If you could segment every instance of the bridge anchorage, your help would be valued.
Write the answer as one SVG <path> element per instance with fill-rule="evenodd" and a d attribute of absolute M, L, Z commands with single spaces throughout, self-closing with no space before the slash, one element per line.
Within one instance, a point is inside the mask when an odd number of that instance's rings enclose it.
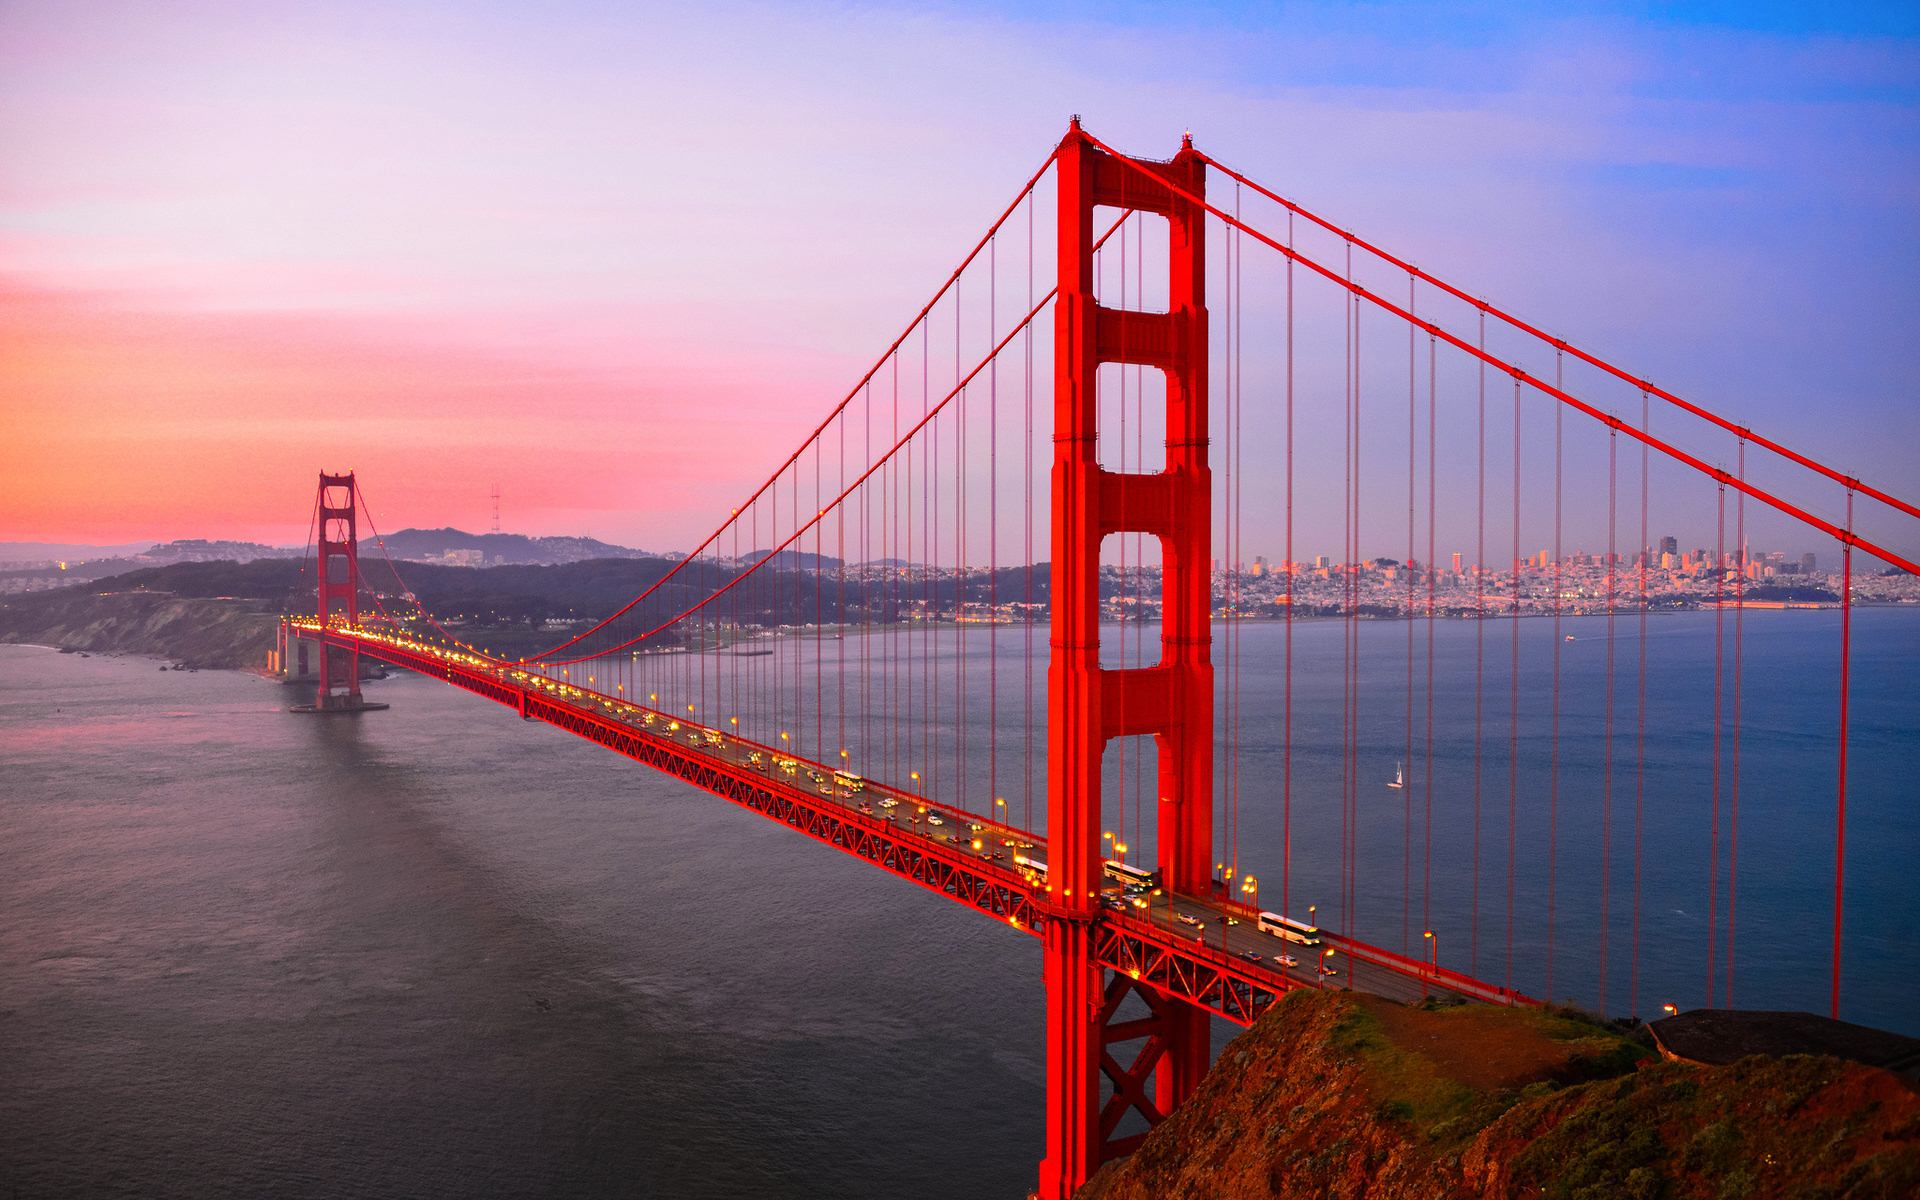
<path fill-rule="evenodd" d="M 1219 163 L 1186 139 L 1168 162 L 1120 155 L 1074 122 L 1033 176 L 845 399 L 690 554 L 661 564 L 636 597 L 541 652 L 513 658 L 466 643 L 423 608 L 394 569 L 393 589 L 362 588 L 357 528 L 385 548 L 353 474 L 319 476 L 317 611 L 283 621 L 278 657 L 289 677 L 316 680 L 314 713 L 361 712 L 361 656 L 439 679 L 684 781 L 1040 941 L 1045 995 L 1045 1149 L 1034 1197 L 1063 1200 L 1191 1097 L 1210 1067 L 1212 1020 L 1248 1026 L 1291 989 L 1339 987 L 1408 1002 L 1441 997 L 1509 1006 L 1590 994 L 1593 1009 L 1639 1015 L 1661 999 L 1642 983 L 1642 841 L 1659 846 L 1661 902 L 1707 913 L 1698 930 L 1645 922 L 1650 937 L 1704 944 L 1706 1006 L 1732 1004 L 1742 855 L 1740 801 L 1797 770 L 1794 794 L 1830 797 L 1834 879 L 1828 988 L 1839 1016 L 1855 553 L 1910 581 L 1920 568 L 1891 547 L 1912 542 L 1920 509 L 1672 394 L 1431 275 Z M 1741 768 L 1745 587 L 1810 577 L 1747 549 L 1748 500 L 1780 536 L 1837 542 L 1833 767 L 1804 752 Z M 1317 550 L 1346 529 L 1340 556 L 1295 560 L 1295 458 L 1324 474 Z M 1709 752 L 1664 764 L 1649 754 L 1649 714 L 1687 711 Z M 1242 486 L 1265 491 L 1281 563 L 1244 562 Z M 1258 750 L 1247 819 L 1278 882 L 1266 912 L 1242 837 L 1241 759 Z M 1295 724 L 1295 611 L 1325 618 L 1312 629 L 1311 723 Z M 1299 374 L 1318 406 L 1295 432 L 1296 281 L 1303 348 L 1325 351 Z M 1692 551 L 1654 547 L 1650 497 L 1665 493 L 1661 518 L 1699 536 Z M 1260 408 L 1242 406 L 1242 347 L 1264 336 Z M 1242 681 L 1279 702 L 1257 719 L 1271 746 L 1243 737 Z M 1265 427 L 1276 439 L 1248 474 L 1245 430 Z M 1285 305 L 1281 319 L 1247 320 L 1243 294 Z M 1053 371 L 1034 364 L 1051 304 Z M 1666 624 L 1649 684 L 1649 612 Z M 1568 550 L 1562 550 L 1567 498 L 1584 502 Z M 1251 677 L 1243 623 L 1266 637 Z M 1344 376 L 1345 434 L 1326 414 Z M 1691 856 L 1706 900 L 1673 872 Z M 1488 496 L 1512 482 L 1510 524 Z M 1488 449 L 1512 436 L 1511 473 Z"/>

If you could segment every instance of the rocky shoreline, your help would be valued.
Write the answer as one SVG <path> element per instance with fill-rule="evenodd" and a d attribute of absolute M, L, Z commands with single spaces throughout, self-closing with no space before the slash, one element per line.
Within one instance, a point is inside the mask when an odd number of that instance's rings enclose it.
<path fill-rule="evenodd" d="M 187 669 L 264 669 L 274 644 L 279 607 L 269 601 L 234 598 L 181 598 L 166 593 L 134 591 L 103 594 L 76 589 L 8 598 L 0 607 L 0 642 L 45 645 L 68 651 L 147 655 Z"/>
<path fill-rule="evenodd" d="M 1107 1166 L 1077 1194 L 1077 1200 L 1444 1200 L 1521 1200 L 1718 1200 L 1732 1196 L 1888 1200 L 1920 1195 L 1920 1098 L 1909 1081 L 1884 1069 L 1824 1056 L 1757 1054 L 1720 1067 L 1661 1061 L 1643 1034 L 1562 1010 L 1405 1006 L 1348 992 L 1293 992 L 1226 1048 L 1195 1096 L 1153 1131 L 1136 1154 Z"/>

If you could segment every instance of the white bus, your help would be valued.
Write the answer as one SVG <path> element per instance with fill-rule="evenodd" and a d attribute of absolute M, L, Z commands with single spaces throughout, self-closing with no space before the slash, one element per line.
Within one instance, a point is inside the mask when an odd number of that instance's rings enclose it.
<path fill-rule="evenodd" d="M 1035 873 L 1043 879 L 1047 877 L 1048 866 L 1046 862 L 1021 854 L 1016 854 L 1013 860 L 1018 868 Z"/>
<path fill-rule="evenodd" d="M 1126 887 L 1155 888 L 1161 885 L 1159 872 L 1130 865 L 1117 860 L 1104 861 L 1103 874 Z"/>
<path fill-rule="evenodd" d="M 1320 930 L 1315 926 L 1272 912 L 1260 912 L 1256 925 L 1258 930 L 1304 946 L 1315 946 L 1322 943 Z"/>

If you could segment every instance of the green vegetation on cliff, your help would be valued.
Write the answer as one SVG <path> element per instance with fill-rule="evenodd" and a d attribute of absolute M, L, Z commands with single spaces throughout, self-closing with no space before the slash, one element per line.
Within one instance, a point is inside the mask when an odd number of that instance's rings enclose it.
<path fill-rule="evenodd" d="M 1466 1006 L 1423 1009 L 1343 992 L 1292 993 L 1228 1047 L 1196 1095 L 1150 1135 L 1134 1157 L 1107 1166 L 1080 1192 L 1080 1200 L 1316 1200 L 1325 1197 L 1377 1200 L 1519 1200 L 1733 1200 L 1766 1197 L 1896 1200 L 1920 1194 L 1920 1096 L 1891 1073 L 1835 1059 L 1809 1057 L 1751 1058 L 1723 1068 L 1659 1062 L 1644 1044 L 1573 1012 Z"/>

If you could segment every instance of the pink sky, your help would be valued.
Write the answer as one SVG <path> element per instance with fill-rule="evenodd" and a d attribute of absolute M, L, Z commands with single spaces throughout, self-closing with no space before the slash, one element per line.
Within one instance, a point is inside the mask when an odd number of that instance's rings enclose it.
<path fill-rule="evenodd" d="M 1913 42 L 1893 36 L 1593 19 L 1468 21 L 1444 36 L 1410 11 L 1208 7 L 1175 24 L 1129 12 L 1114 20 L 947 6 L 388 5 L 12 3 L 0 23 L 0 540 L 118 541 L 195 536 L 300 541 L 317 469 L 357 469 L 383 525 L 485 527 L 498 481 L 508 528 L 668 549 L 694 541 L 841 396 L 1078 112 L 1116 146 L 1166 154 L 1186 126 L 1211 149 L 1431 267 L 1842 466 L 1909 492 L 1920 475 L 1914 214 L 1920 177 Z"/>

